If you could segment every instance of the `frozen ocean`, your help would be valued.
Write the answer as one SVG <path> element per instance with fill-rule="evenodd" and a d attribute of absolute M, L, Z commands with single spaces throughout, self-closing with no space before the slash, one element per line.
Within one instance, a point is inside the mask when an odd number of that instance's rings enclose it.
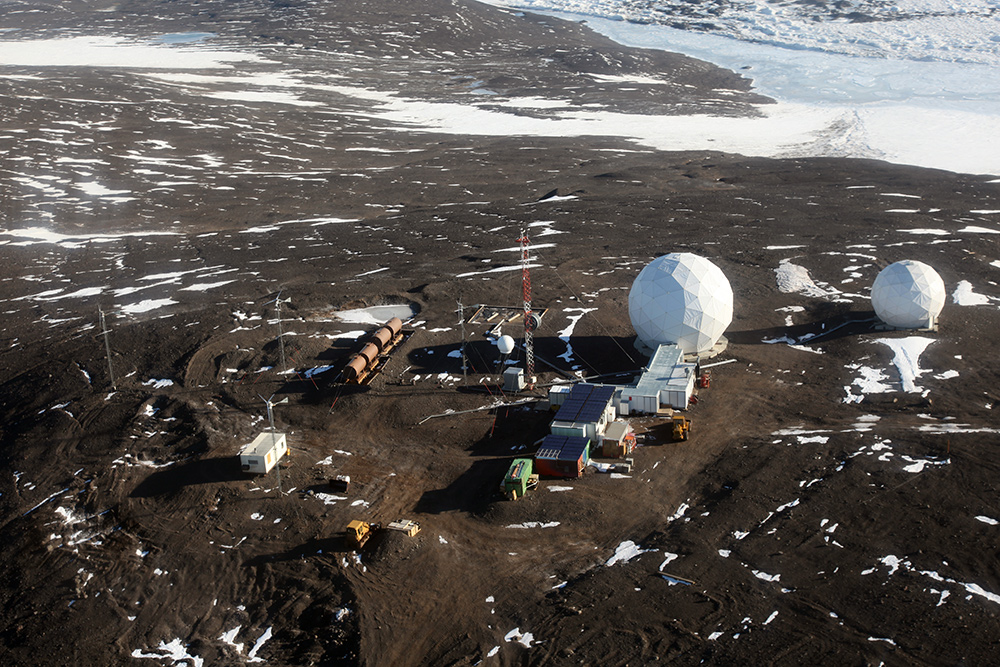
<path fill-rule="evenodd" d="M 491 4 L 548 12 L 566 19 L 586 21 L 590 27 L 622 44 L 680 52 L 746 74 L 760 92 L 778 100 L 778 108 L 766 112 L 773 116 L 811 117 L 815 142 L 794 141 L 774 154 L 867 157 L 962 172 L 1000 174 L 1000 0 L 920 0 L 789 3 L 664 0 L 491 0 Z"/>

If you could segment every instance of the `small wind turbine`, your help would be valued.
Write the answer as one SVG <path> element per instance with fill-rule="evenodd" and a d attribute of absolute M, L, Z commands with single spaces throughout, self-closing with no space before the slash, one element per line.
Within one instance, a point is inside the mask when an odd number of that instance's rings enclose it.
<path fill-rule="evenodd" d="M 279 401 L 273 402 L 274 393 L 270 398 L 264 398 L 259 392 L 258 395 L 265 403 L 267 408 L 267 413 L 271 435 L 272 452 L 276 444 L 276 438 L 273 417 L 273 405 L 285 404 L 289 402 L 287 396 Z M 275 465 L 279 494 L 282 492 L 280 476 L 280 455 Z M 287 449 L 287 441 L 286 446 Z"/>

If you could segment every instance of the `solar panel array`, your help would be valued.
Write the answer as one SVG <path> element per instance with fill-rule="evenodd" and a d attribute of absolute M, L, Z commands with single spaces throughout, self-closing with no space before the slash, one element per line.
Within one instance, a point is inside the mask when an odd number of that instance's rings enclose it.
<path fill-rule="evenodd" d="M 600 386 L 584 384 L 578 384 L 573 387 L 571 392 L 557 413 L 555 419 L 557 421 L 597 423 L 614 394 L 616 387 L 608 386 Z"/>
<path fill-rule="evenodd" d="M 591 443 L 588 438 L 576 436 L 547 435 L 536 453 L 536 458 L 541 459 L 574 460 L 578 460 Z"/>

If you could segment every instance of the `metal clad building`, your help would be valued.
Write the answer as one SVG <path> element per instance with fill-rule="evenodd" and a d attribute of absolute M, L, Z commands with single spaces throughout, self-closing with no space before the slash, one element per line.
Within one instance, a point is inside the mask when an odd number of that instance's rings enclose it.
<path fill-rule="evenodd" d="M 584 469 L 589 462 L 590 439 L 584 437 L 553 435 L 547 435 L 535 455 L 535 466 L 538 473 L 548 476 L 575 478 L 581 476 Z"/>
<path fill-rule="evenodd" d="M 630 413 L 641 413 L 656 414 L 662 405 L 676 409 L 686 409 L 693 393 L 696 377 L 696 364 L 683 362 L 684 354 L 680 347 L 670 344 L 657 346 L 657 348 L 635 386 L 623 387 L 621 397 L 622 404 L 627 404 Z"/>

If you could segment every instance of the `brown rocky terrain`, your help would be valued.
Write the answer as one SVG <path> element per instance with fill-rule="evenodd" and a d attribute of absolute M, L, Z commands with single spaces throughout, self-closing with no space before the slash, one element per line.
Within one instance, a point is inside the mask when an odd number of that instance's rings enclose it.
<path fill-rule="evenodd" d="M 232 80 L 169 80 L 125 67 L 3 68 L 0 142 L 3 333 L 0 434 L 0 660 L 10 665 L 209 664 L 339 665 L 498 664 L 988 664 L 1000 639 L 997 483 L 998 280 L 1000 185 L 994 179 L 859 160 L 748 158 L 716 152 L 662 153 L 617 139 L 437 135 L 383 121 L 337 89 L 312 88 L 301 97 L 322 107 L 233 98 Z M 721 114 L 751 114 L 762 101 L 745 78 L 684 57 L 618 47 L 574 24 L 466 3 L 135 2 L 2 5 L 10 39 L 82 34 L 148 39 L 167 32 L 216 32 L 212 45 L 259 54 L 242 72 L 351 82 L 427 100 L 447 100 L 472 81 L 502 95 L 560 96 L 617 109 L 669 114 L 718 103 L 718 89 L 738 90 Z M 627 291 L 641 267 L 662 252 L 693 251 L 720 265 L 734 288 L 736 306 L 727 349 L 694 407 L 692 440 L 674 445 L 661 418 L 632 418 L 645 439 L 628 478 L 589 472 L 579 480 L 543 479 L 538 490 L 517 503 L 499 499 L 496 487 L 511 458 L 545 435 L 551 414 L 533 404 L 428 418 L 488 406 L 498 355 L 481 324 L 466 324 L 472 371 L 462 380 L 457 303 L 519 305 L 521 289 L 515 246 L 523 228 L 532 238 L 534 303 L 550 310 L 535 337 L 541 384 L 577 374 L 634 373 L 647 361 L 633 349 Z M 867 291 L 881 267 L 907 257 L 936 267 L 950 296 L 935 333 L 876 331 Z M 369 386 L 340 384 L 338 371 L 376 325 L 339 320 L 335 313 L 377 306 L 408 307 L 412 334 Z M 235 454 L 267 424 L 263 398 L 274 394 L 276 423 L 292 448 L 277 477 L 243 476 Z M 357 555 L 344 544 L 343 529 L 352 518 L 384 522 L 403 517 L 420 522 L 420 535 L 379 534 Z M 887 339 L 928 336 L 915 392 L 904 391 Z M 650 73 L 675 78 L 678 86 L 622 91 L 609 84 L 579 85 L 579 72 Z M 814 291 L 781 291 L 777 279 L 783 263 L 808 268 Z M 273 300 L 281 293 L 284 352 L 294 373 L 282 374 Z M 861 394 L 863 369 L 880 369 L 887 392 Z M 347 497 L 331 494 L 327 481 L 336 473 L 352 476 Z M 114 390 L 98 317 L 107 312 Z M 628 540 L 644 553 L 608 566 Z M 950 298 L 965 280 L 981 304 Z"/>

